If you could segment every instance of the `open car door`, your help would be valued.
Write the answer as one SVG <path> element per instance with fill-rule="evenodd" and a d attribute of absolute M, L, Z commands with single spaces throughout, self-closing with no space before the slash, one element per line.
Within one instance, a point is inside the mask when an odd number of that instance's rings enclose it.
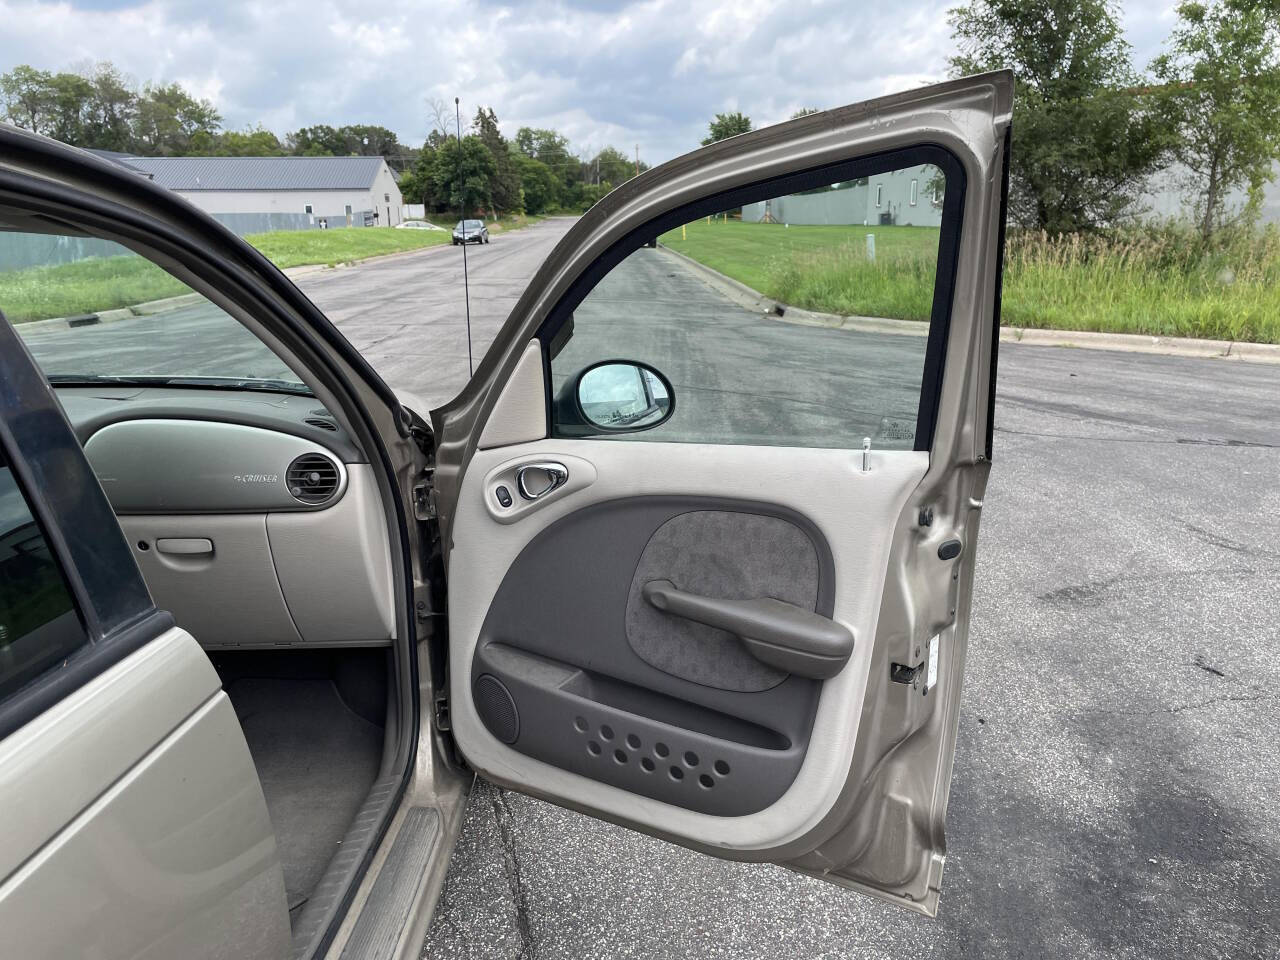
<path fill-rule="evenodd" d="M 934 915 L 945 854 L 944 821 L 954 750 L 980 512 L 989 471 L 1012 78 L 996 72 L 833 110 L 721 142 L 638 176 L 592 209 L 568 234 L 535 277 L 463 395 L 433 415 L 438 442 L 434 497 L 447 551 L 451 723 L 464 757 L 488 780 L 724 858 L 777 862 Z"/>

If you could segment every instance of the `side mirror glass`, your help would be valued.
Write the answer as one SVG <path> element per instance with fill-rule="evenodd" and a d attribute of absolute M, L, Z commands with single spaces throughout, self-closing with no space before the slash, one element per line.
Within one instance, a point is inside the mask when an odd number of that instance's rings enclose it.
<path fill-rule="evenodd" d="M 621 432 L 647 429 L 658 425 L 669 418 L 674 408 L 674 396 L 669 382 L 657 371 L 646 365 L 629 361 L 611 360 L 589 367 L 578 376 L 575 390 L 576 404 L 584 422 L 594 428 L 612 432 Z"/>

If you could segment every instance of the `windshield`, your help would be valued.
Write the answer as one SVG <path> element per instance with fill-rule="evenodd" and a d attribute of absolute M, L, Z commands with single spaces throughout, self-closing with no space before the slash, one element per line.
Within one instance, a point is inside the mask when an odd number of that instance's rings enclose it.
<path fill-rule="evenodd" d="M 0 311 L 13 324 L 50 381 L 61 384 L 106 382 L 181 385 L 310 393 L 298 376 L 250 330 L 209 300 L 140 255 L 116 243 L 98 238 L 9 232 L 0 232 Z"/>
<path fill-rule="evenodd" d="M 466 230 L 478 230 L 483 226 L 483 222 L 479 220 L 466 220 L 465 222 L 460 220 L 454 230 L 460 230 L 464 229 L 464 222 Z"/>

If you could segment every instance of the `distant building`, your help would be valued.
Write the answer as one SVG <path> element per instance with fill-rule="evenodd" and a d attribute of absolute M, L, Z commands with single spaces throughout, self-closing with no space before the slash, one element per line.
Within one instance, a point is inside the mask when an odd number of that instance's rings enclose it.
<path fill-rule="evenodd" d="M 309 229 L 354 226 L 394 226 L 402 222 L 403 199 L 395 176 L 382 157 L 138 157 L 111 153 L 109 158 L 134 170 L 178 194 L 240 234 L 276 229 Z"/>
<path fill-rule="evenodd" d="M 770 219 L 776 222 L 803 225 L 825 224 L 926 226 L 937 227 L 941 224 L 942 200 L 941 191 L 935 192 L 933 183 L 939 172 L 935 166 L 925 165 L 886 172 L 860 180 L 837 184 L 825 189 L 782 197 L 742 206 L 742 220 L 748 222 L 760 222 Z"/>
<path fill-rule="evenodd" d="M 1153 176 L 1139 202 L 1144 218 L 1160 220 L 1172 219 L 1190 222 L 1193 218 L 1192 204 L 1185 186 L 1186 168 L 1176 165 Z M 1280 223 L 1280 162 L 1273 166 L 1273 179 L 1264 186 L 1258 220 L 1259 224 Z M 1239 209 L 1247 200 L 1246 191 L 1237 188 L 1229 192 L 1225 199 L 1228 209 Z"/>

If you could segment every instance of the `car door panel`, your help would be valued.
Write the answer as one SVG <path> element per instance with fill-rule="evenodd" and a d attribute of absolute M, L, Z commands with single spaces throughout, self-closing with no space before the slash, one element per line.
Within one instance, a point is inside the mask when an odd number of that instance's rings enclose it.
<path fill-rule="evenodd" d="M 575 800 L 616 817 L 644 820 L 681 837 L 763 859 L 826 812 L 842 784 L 837 773 L 847 766 L 870 646 L 856 642 L 849 668 L 825 684 L 792 676 L 769 689 L 746 691 L 713 687 L 663 671 L 644 660 L 627 641 L 626 609 L 635 574 L 652 536 L 674 517 L 731 512 L 743 518 L 780 517 L 830 560 L 828 579 L 820 577 L 814 605 L 860 637 L 874 636 L 881 587 L 895 519 L 928 465 L 926 453 L 871 453 L 869 472 L 861 472 L 861 452 L 706 445 L 544 440 L 518 447 L 530 460 L 586 459 L 598 474 L 593 484 L 511 524 L 490 517 L 482 482 L 464 490 L 457 518 L 468 536 L 455 542 L 449 569 L 451 635 L 457 641 L 475 631 L 481 642 L 451 644 L 451 704 L 454 728 L 473 765 L 502 781 L 572 792 Z M 563 673 L 545 682 L 571 686 L 558 711 L 525 717 L 517 694 L 521 737 L 536 737 L 535 754 L 551 738 L 564 767 L 526 755 L 492 735 L 476 707 L 472 685 L 487 671 L 505 682 L 528 671 L 527 659 L 503 669 L 500 649 L 496 670 L 488 645 L 506 646 Z M 719 758 L 734 772 L 734 756 L 762 758 L 756 764 L 740 758 L 741 784 L 718 780 L 709 790 L 698 783 Z M 468 475 L 478 482 L 494 459 L 510 460 L 514 447 L 478 452 Z M 751 549 L 745 529 L 732 527 L 724 556 Z M 609 680 L 658 696 L 628 699 L 609 690 Z M 596 711 L 588 737 L 573 726 L 590 709 Z M 564 545 L 548 544 L 561 523 L 572 527 Z M 760 502 L 761 490 L 786 491 L 783 501 Z M 700 723 L 671 702 L 701 708 Z M 830 491 L 853 483 L 854 495 L 833 498 Z M 696 768 L 682 764 L 685 749 L 699 754 Z M 626 748 L 628 732 L 642 739 L 642 751 Z M 663 799 L 631 793 L 638 781 Z M 652 775 L 638 766 L 644 755 L 656 761 Z M 659 741 L 670 747 L 668 759 L 652 754 Z M 602 725 L 615 727 L 612 741 L 599 740 Z M 591 739 L 602 745 L 601 759 L 587 752 Z M 671 763 L 683 769 L 680 783 L 670 780 Z M 615 749 L 626 750 L 627 764 L 614 762 Z M 665 465 L 659 473 L 647 468 L 655 460 Z M 675 734 L 688 738 L 677 753 Z M 718 801 L 736 788 L 743 796 Z M 725 573 L 725 590 L 738 585 Z M 597 582 L 612 594 L 598 597 Z"/>
<path fill-rule="evenodd" d="M 988 469 L 1011 77 L 1000 72 L 840 109 L 720 143 L 632 180 L 588 213 L 547 260 L 462 396 L 433 415 L 439 441 L 435 497 L 448 548 L 452 723 L 460 747 L 478 771 L 496 782 L 720 856 L 779 863 L 934 914 L 946 847 L 943 830 L 962 674 L 977 528 Z M 703 309 L 690 271 L 646 242 L 711 214 L 830 189 L 930 164 L 946 178 L 931 319 L 914 341 L 921 373 L 915 388 L 900 365 L 881 373 L 903 321 L 868 322 L 861 370 L 823 356 L 827 340 L 749 316 L 759 297 L 716 280 L 728 306 Z M 607 356 L 655 367 L 675 385 L 674 416 L 663 429 L 632 437 L 557 438 L 558 405 L 574 374 Z M 808 414 L 770 419 L 780 397 L 749 380 L 725 381 L 735 358 L 774 343 L 763 356 L 797 371 L 787 394 L 805 390 L 805 364 L 820 364 L 826 409 L 846 407 L 859 435 L 867 422 L 863 385 L 881 383 L 895 415 L 911 401 L 915 427 L 881 420 L 890 449 L 859 449 L 854 435 L 825 442 L 835 418 Z M 595 475 L 589 484 L 530 503 L 506 523 L 484 478 L 500 464 L 555 462 L 557 457 L 585 459 Z M 783 617 L 836 663 L 806 662 L 753 644 L 743 605 Z M 486 449 L 480 436 L 492 411 L 511 423 L 521 402 L 530 419 L 540 403 L 548 426 L 500 449 Z M 517 365 L 528 372 L 531 337 L 541 342 L 546 389 L 536 398 L 514 388 Z M 829 607 L 813 584 L 813 561 L 800 540 L 831 559 Z M 842 638 L 852 634 L 852 651 L 842 669 Z M 803 340 L 804 360 L 781 352 Z M 761 412 L 739 409 L 761 398 Z"/>
<path fill-rule="evenodd" d="M 289 951 L 289 925 L 279 858 L 261 789 L 235 714 L 208 659 L 189 633 L 175 627 L 95 679 L 0 744 L 0 798 L 9 826 L 0 842 L 0 924 L 5 930 L 5 952 L 26 958 L 66 957 L 70 948 L 104 958 L 160 957 L 279 958 Z"/>

